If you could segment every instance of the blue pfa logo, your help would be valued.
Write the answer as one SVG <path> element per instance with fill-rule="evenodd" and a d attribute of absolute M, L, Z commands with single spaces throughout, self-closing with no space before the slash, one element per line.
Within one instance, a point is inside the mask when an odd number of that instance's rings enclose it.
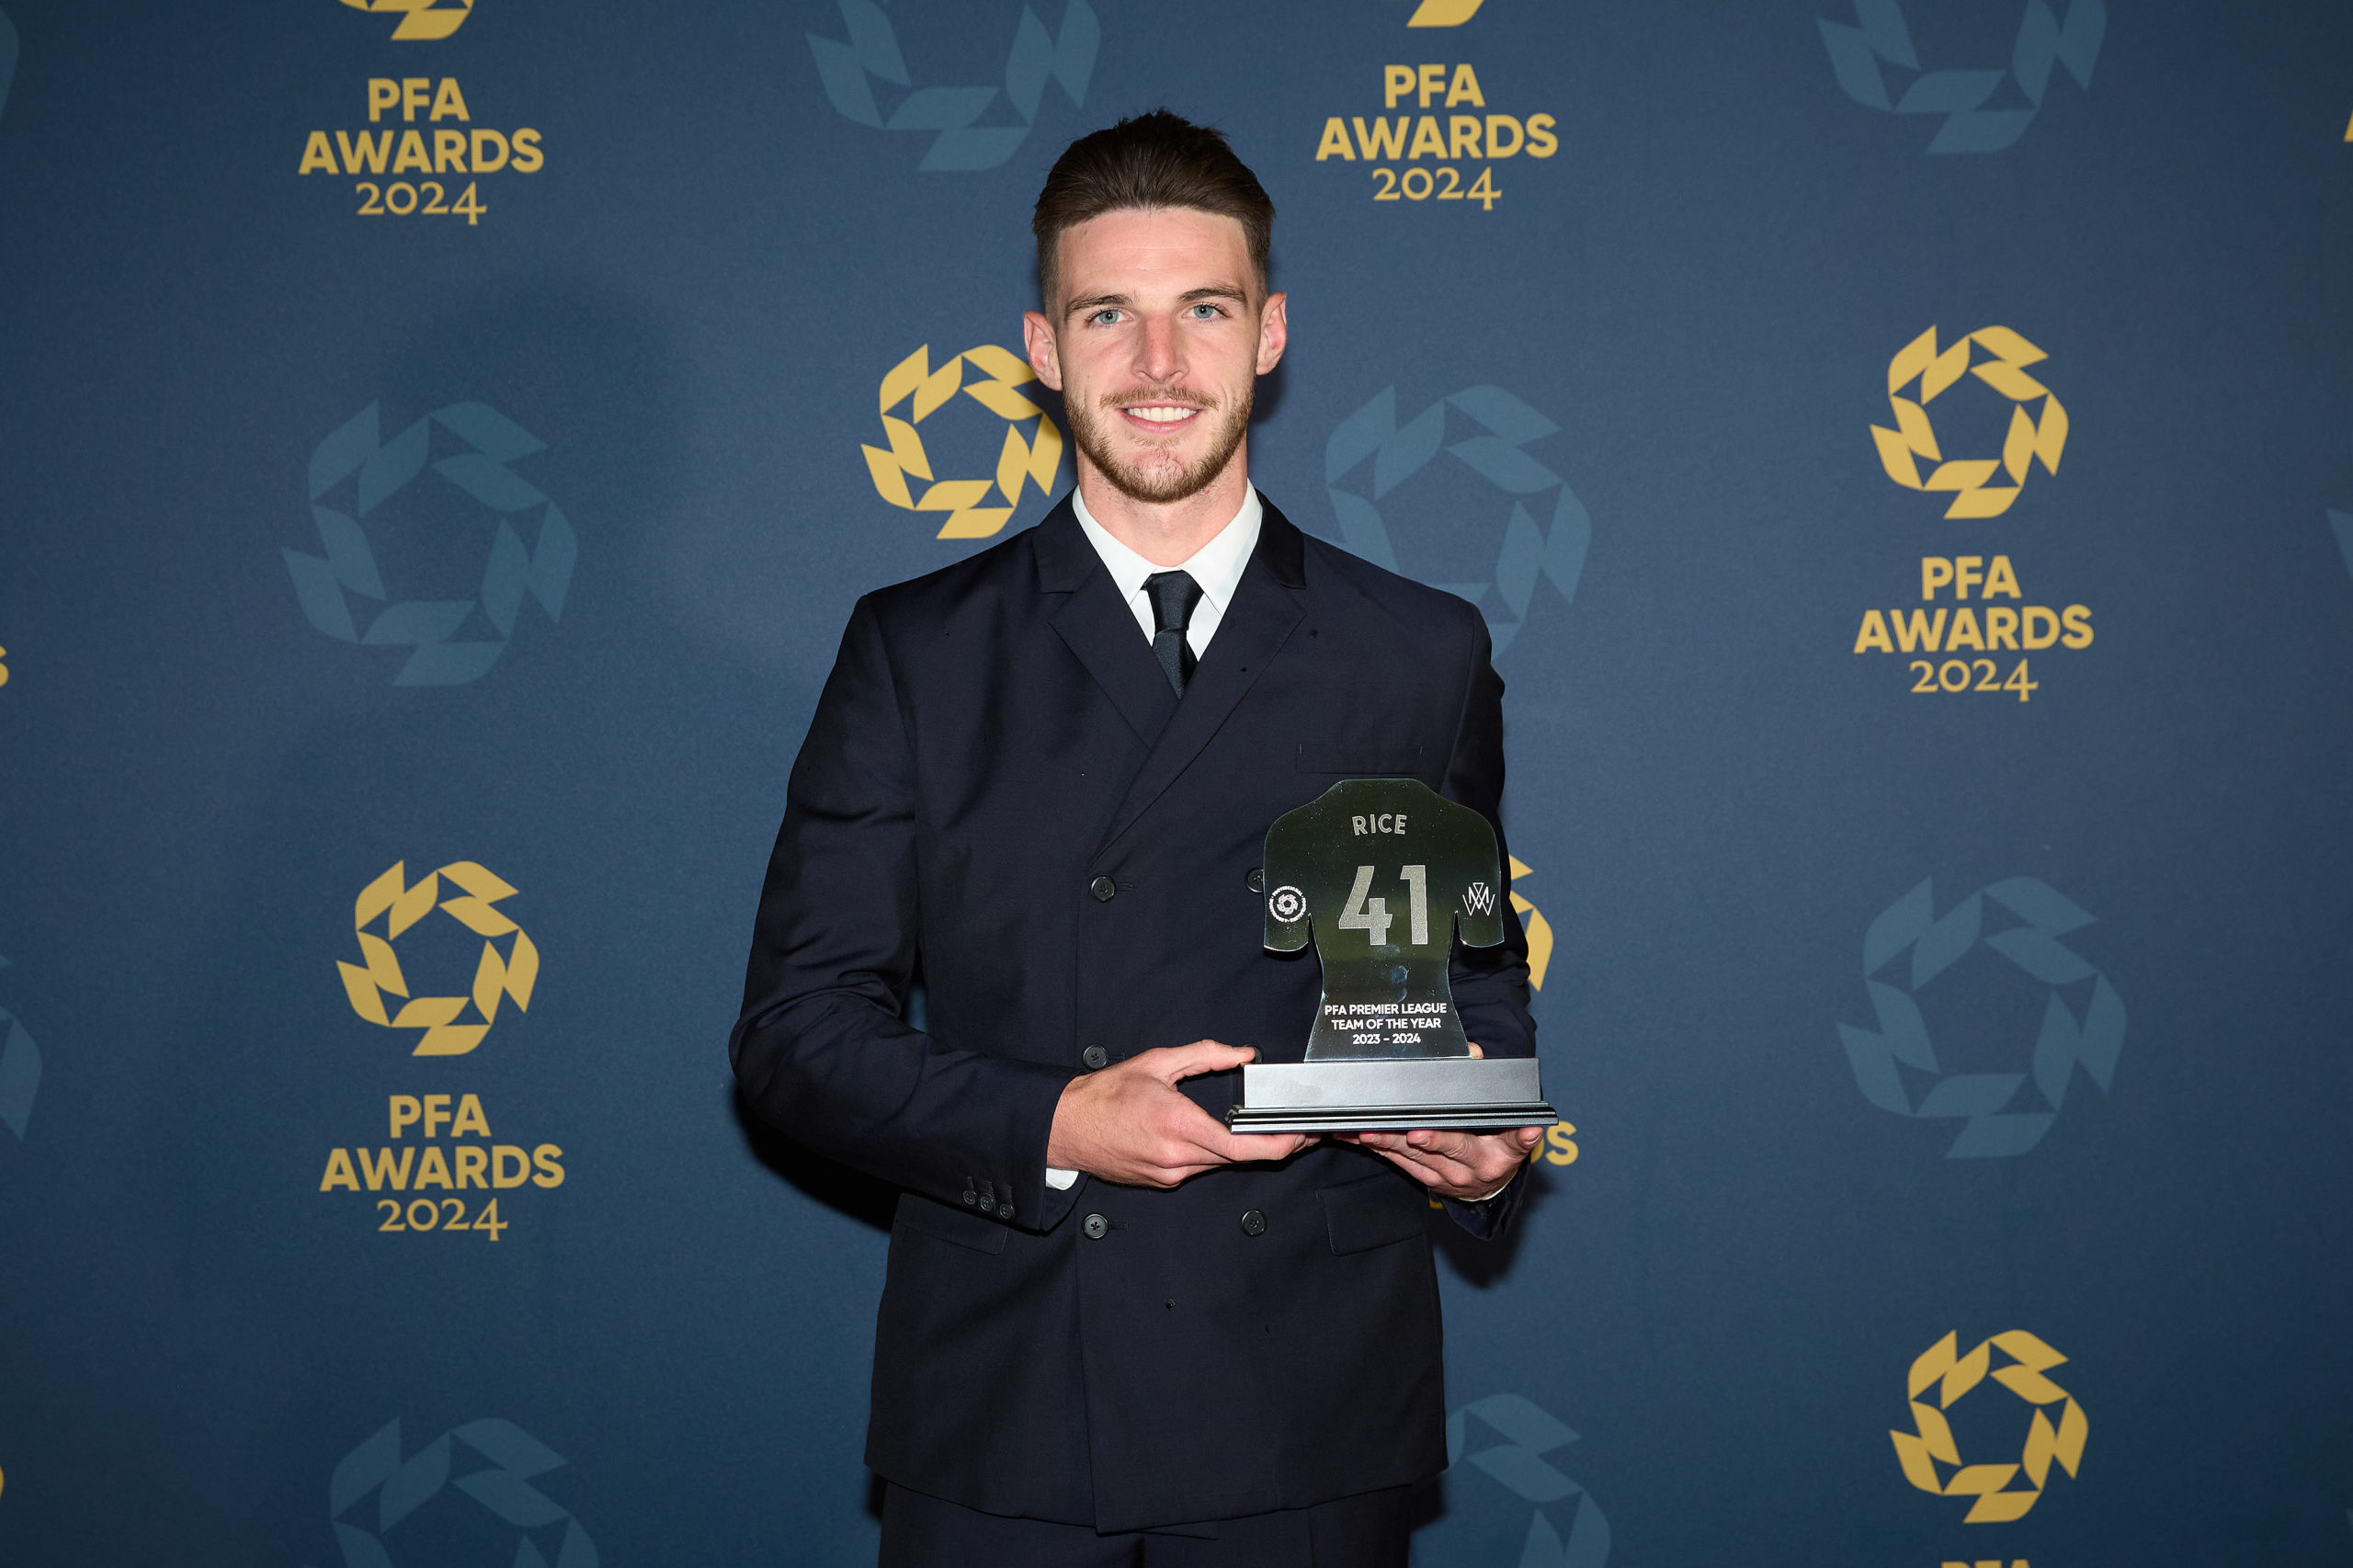
<path fill-rule="evenodd" d="M 1564 480 L 1523 449 L 1561 429 L 1515 395 L 1484 384 L 1448 394 L 1402 426 L 1396 420 L 1394 387 L 1387 388 L 1340 423 L 1326 443 L 1326 488 L 1347 549 L 1375 563 L 1458 594 L 1479 606 L 1487 618 L 1495 653 L 1499 656 L 1526 620 L 1539 581 L 1550 580 L 1564 600 L 1573 603 L 1591 537 L 1590 515 Z M 1401 567 L 1395 539 L 1380 503 L 1434 460 L 1442 450 L 1510 500 L 1499 546 L 1490 527 L 1477 529 L 1482 544 L 1469 544 L 1449 562 L 1452 573 L 1416 561 Z M 1485 567 L 1492 563 L 1485 580 L 1464 580 L 1461 566 Z M 1466 435 L 1449 443 L 1449 414 Z M 1547 522 L 1538 523 L 1546 492 L 1553 492 Z"/>
<path fill-rule="evenodd" d="M 19 1142 L 26 1137 L 42 1072 L 42 1056 L 32 1039 L 14 1015 L 0 1007 L 0 1126 L 5 1126 Z M 0 958 L 0 970 L 8 967 L 8 960 Z"/>
<path fill-rule="evenodd" d="M 329 1488 L 330 1518 L 345 1568 L 392 1568 L 396 1561 L 387 1542 L 395 1531 L 450 1489 L 470 1500 L 458 1536 L 479 1540 L 479 1527 L 498 1521 L 498 1557 L 469 1551 L 464 1562 L 504 1560 L 506 1540 L 513 1540 L 511 1568 L 597 1568 L 600 1558 L 591 1540 L 568 1510 L 529 1483 L 566 1462 L 516 1425 L 495 1418 L 472 1421 L 442 1435 L 404 1460 L 397 1418 L 347 1454 L 332 1472 Z M 451 1539 L 445 1530 L 435 1549 L 447 1551 Z M 436 1560 L 421 1553 L 415 1562 Z"/>
<path fill-rule="evenodd" d="M 492 669 L 514 634 L 525 597 L 536 600 L 551 623 L 559 619 L 577 557 L 577 537 L 557 506 L 508 465 L 545 449 L 543 443 L 484 403 L 460 403 L 437 410 L 387 442 L 380 439 L 378 405 L 373 403 L 319 444 L 310 461 L 309 490 L 323 555 L 281 551 L 305 616 L 319 631 L 346 642 L 411 647 L 392 683 L 403 686 L 447 686 L 472 683 Z M 379 563 L 379 547 L 396 553 L 403 567 L 473 597 L 392 598 Z M 409 489 L 428 466 L 448 488 Z M 382 526 L 376 544 L 359 519 L 372 517 Z M 460 573 L 478 569 L 478 580 L 447 574 L 454 553 Z M 515 523 L 533 527 L 533 542 L 528 548 Z M 481 543 L 460 551 L 451 542 L 471 537 Z M 448 455 L 432 461 L 437 434 Z M 378 512 L 397 496 L 403 505 Z"/>
<path fill-rule="evenodd" d="M 2348 573 L 2353 574 L 2353 515 L 2329 508 L 2327 515 Z"/>
<path fill-rule="evenodd" d="M 1901 115 L 1942 115 L 1945 120 L 1926 150 L 1931 153 L 1992 153 L 2016 143 L 2042 107 L 2054 65 L 2061 66 L 2087 91 L 2107 24 L 2103 0 L 2072 0 L 2063 26 L 2045 0 L 2027 0 L 2006 68 L 1923 70 L 1899 0 L 1853 0 L 1857 25 L 1817 20 L 1837 80 L 1848 97 L 1870 108 Z M 2016 82 L 2018 96 L 2006 107 L 1985 108 L 2008 80 Z M 1884 67 L 1896 69 L 1893 92 Z"/>
<path fill-rule="evenodd" d="M 2109 1091 L 2125 1034 L 2126 1013 L 2116 990 L 2096 968 L 2057 939 L 2094 918 L 2040 880 L 2020 877 L 1996 882 L 1968 897 L 1939 919 L 1934 916 L 1931 881 L 1925 880 L 1872 920 L 1863 941 L 1863 971 L 1879 1026 L 1876 1031 L 1842 1024 L 1840 1032 L 1856 1083 L 1870 1102 L 1899 1116 L 1963 1122 L 1947 1157 L 2012 1157 L 2034 1148 L 2055 1121 L 2078 1066 L 2104 1094 Z M 2030 980 L 2049 988 L 2028 1072 L 1949 1072 L 1941 1064 L 1915 996 L 1979 947 L 1990 949 Z M 2018 1103 L 2029 1075 L 2042 1103 Z M 2006 912 L 2019 923 L 1991 929 L 1992 912 Z M 2080 996 L 2081 1014 L 2068 1000 L 2070 991 Z"/>
<path fill-rule="evenodd" d="M 1059 34 L 1051 34 L 1031 8 L 1023 6 L 1003 68 L 1002 85 L 914 86 L 894 27 L 876 0 L 837 0 L 847 40 L 807 34 L 821 82 L 835 109 L 855 123 L 896 131 L 932 133 L 935 137 L 917 167 L 931 172 L 983 171 L 1006 164 L 1031 132 L 1049 78 L 1057 83 L 1074 107 L 1083 106 L 1101 40 L 1100 22 L 1086 0 L 1068 0 Z M 876 82 L 907 90 L 885 116 L 873 91 Z M 1018 124 L 979 124 L 997 103 L 1000 91 Z M 951 26 L 962 30 L 970 12 L 959 5 Z"/>
<path fill-rule="evenodd" d="M 18 34 L 6 13 L 0 11 L 0 111 L 4 113 L 19 52 Z"/>
<path fill-rule="evenodd" d="M 1609 1527 L 1600 1508 L 1580 1486 L 1545 1460 L 1545 1455 L 1578 1440 L 1578 1434 L 1525 1398 L 1508 1393 L 1483 1398 L 1452 1413 L 1446 1423 L 1449 1467 L 1469 1461 L 1533 1509 L 1518 1562 L 1521 1568 L 1605 1568 L 1610 1545 Z"/>

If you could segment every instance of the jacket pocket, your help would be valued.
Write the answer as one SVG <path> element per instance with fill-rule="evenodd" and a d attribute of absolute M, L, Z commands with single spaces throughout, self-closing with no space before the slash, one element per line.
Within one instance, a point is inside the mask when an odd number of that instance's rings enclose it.
<path fill-rule="evenodd" d="M 1295 767 L 1300 772 L 1354 776 L 1418 775 L 1421 768 L 1422 747 L 1417 744 L 1407 744 L 1324 740 L 1299 742 Z"/>
<path fill-rule="evenodd" d="M 895 1212 L 894 1229 L 903 1228 L 987 1254 L 1003 1253 L 1007 1242 L 1007 1226 L 967 1210 L 936 1202 L 915 1193 L 902 1191 Z"/>
<path fill-rule="evenodd" d="M 1321 1189 L 1319 1195 L 1324 1213 L 1331 1249 L 1336 1255 L 1347 1255 L 1397 1243 L 1425 1233 L 1427 1198 L 1405 1177 L 1383 1173 Z"/>

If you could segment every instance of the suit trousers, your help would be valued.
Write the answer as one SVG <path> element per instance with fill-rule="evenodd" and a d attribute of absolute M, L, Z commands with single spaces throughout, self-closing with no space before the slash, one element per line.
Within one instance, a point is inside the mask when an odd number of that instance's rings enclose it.
<path fill-rule="evenodd" d="M 1090 1527 L 986 1514 L 889 1483 L 884 1496 L 880 1568 L 1405 1568 L 1412 1523 L 1411 1487 L 1390 1487 L 1312 1506 L 1167 1529 L 1100 1534 Z"/>

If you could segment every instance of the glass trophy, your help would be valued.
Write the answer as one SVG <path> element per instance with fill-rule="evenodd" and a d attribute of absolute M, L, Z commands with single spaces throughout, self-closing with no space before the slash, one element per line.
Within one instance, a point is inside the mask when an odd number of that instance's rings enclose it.
<path fill-rule="evenodd" d="M 1496 837 L 1486 818 L 1408 778 L 1343 779 L 1308 804 L 1279 817 L 1267 835 L 1263 871 L 1266 949 L 1294 953 L 1313 941 L 1322 965 L 1322 996 L 1302 1062 L 1245 1064 L 1240 1101 L 1226 1115 L 1234 1131 L 1272 1132 L 1431 1129 L 1496 1130 L 1556 1123 L 1559 1115 L 1544 1101 L 1535 1059 L 1473 1057 L 1451 995 L 1449 970 L 1453 942 L 1489 948 L 1506 939 L 1504 896 Z"/>

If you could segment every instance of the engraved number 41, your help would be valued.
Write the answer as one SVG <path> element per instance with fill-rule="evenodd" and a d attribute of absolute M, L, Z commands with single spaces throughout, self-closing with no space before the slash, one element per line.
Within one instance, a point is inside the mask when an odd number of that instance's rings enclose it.
<path fill-rule="evenodd" d="M 1366 930 L 1370 947 L 1386 945 L 1387 932 L 1395 918 L 1387 912 L 1385 898 L 1368 898 L 1376 869 L 1369 865 L 1358 867 L 1348 900 L 1336 924 L 1343 930 Z M 1402 867 L 1400 876 L 1408 886 L 1410 942 L 1416 947 L 1428 945 L 1428 921 L 1426 867 L 1420 864 Z"/>

